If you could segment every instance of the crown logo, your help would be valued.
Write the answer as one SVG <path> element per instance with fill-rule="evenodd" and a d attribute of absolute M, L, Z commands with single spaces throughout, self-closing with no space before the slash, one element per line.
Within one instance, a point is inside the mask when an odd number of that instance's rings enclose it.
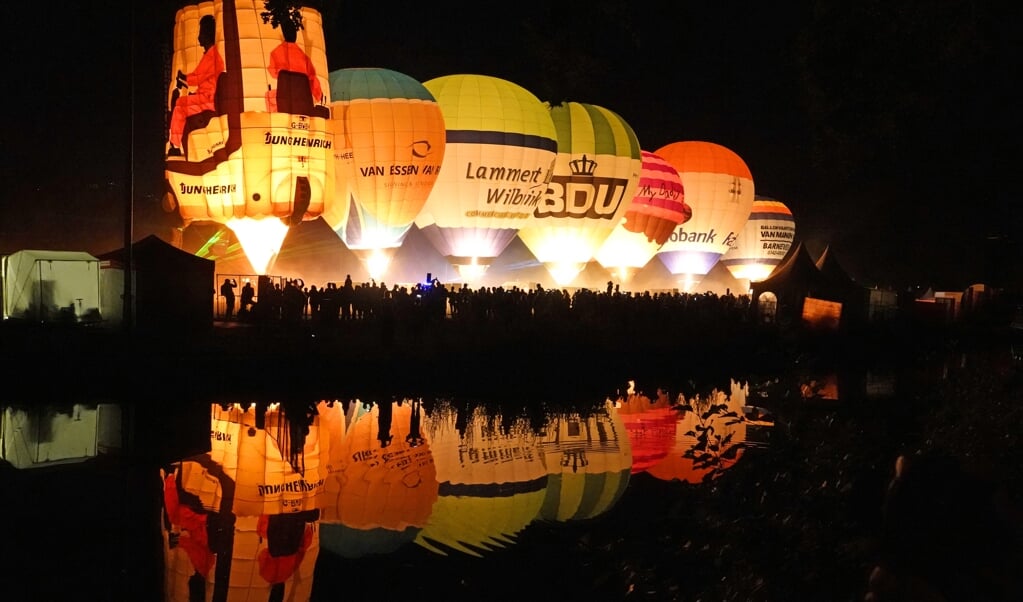
<path fill-rule="evenodd" d="M 569 164 L 573 175 L 592 176 L 597 165 L 597 163 L 583 155 L 581 159 L 571 160 Z"/>

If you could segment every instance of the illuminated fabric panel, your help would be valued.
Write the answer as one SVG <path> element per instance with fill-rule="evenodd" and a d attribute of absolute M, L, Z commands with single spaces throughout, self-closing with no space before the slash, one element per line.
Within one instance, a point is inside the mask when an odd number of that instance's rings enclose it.
<path fill-rule="evenodd" d="M 164 563 L 164 599 L 177 602 L 191 602 L 196 599 L 209 600 L 304 600 L 310 597 L 319 544 L 315 510 L 275 515 L 241 516 L 217 505 L 231 496 L 232 482 L 207 453 L 173 464 L 170 472 L 161 471 L 164 504 L 161 523 Z M 192 489 L 188 486 L 207 479 L 217 480 L 227 496 L 217 501 L 207 489 Z"/>
<path fill-rule="evenodd" d="M 425 203 L 439 175 L 445 148 L 446 129 L 440 107 L 426 88 L 419 82 L 404 74 L 386 69 L 342 69 L 329 73 L 335 145 L 335 201 L 322 216 L 351 250 L 366 250 L 398 247 Z"/>
<path fill-rule="evenodd" d="M 631 472 L 632 458 L 630 443 L 623 423 L 613 404 L 608 401 L 602 410 L 585 417 L 578 414 L 552 415 L 545 428 L 545 433 L 539 444 L 548 472 L 548 487 L 537 518 L 542 520 L 562 522 L 590 519 L 606 513 L 618 502 L 628 485 Z"/>
<path fill-rule="evenodd" d="M 256 428 L 255 403 L 245 408 L 235 404 L 225 410 L 218 404 L 213 404 L 211 422 L 211 448 L 210 457 L 233 483 L 233 512 L 240 516 L 253 516 L 317 510 L 322 506 L 326 469 L 320 462 L 319 425 L 317 418 L 310 424 L 300 453 L 295 459 L 299 467 L 294 466 L 291 452 L 290 427 L 278 407 L 272 406 L 266 411 L 264 428 Z M 186 484 L 189 490 L 200 490 L 213 496 L 214 504 L 219 507 L 224 494 L 219 479 L 212 479 L 197 473 L 195 482 Z"/>
<path fill-rule="evenodd" d="M 642 151 L 642 169 L 636 192 L 626 210 L 624 217 L 617 225 L 595 254 L 595 258 L 601 266 L 610 271 L 625 274 L 625 270 L 638 271 L 649 262 L 678 225 L 686 222 L 692 216 L 692 210 L 684 203 L 684 191 L 678 171 L 663 159 L 647 151 Z"/>
<path fill-rule="evenodd" d="M 752 282 L 759 282 L 767 278 L 786 256 L 793 242 L 795 235 L 795 222 L 790 210 L 782 202 L 758 196 L 754 201 L 748 220 L 730 248 L 722 257 L 720 261 L 736 279 Z"/>
<path fill-rule="evenodd" d="M 802 319 L 803 323 L 816 329 L 831 330 L 836 330 L 839 328 L 842 310 L 842 303 L 813 298 L 805 296 L 802 311 Z"/>
<path fill-rule="evenodd" d="M 340 448 L 340 470 L 332 475 L 339 484 L 336 497 L 327 498 L 321 525 L 321 544 L 324 550 L 349 558 L 393 552 L 403 545 L 412 541 L 426 523 L 438 494 L 436 471 L 429 445 L 421 435 L 417 420 L 412 417 L 421 410 L 406 400 L 400 405 L 396 402 L 390 404 L 392 413 L 388 432 L 381 433 L 380 406 L 374 405 L 372 410 L 357 417 L 350 426 Z M 418 436 L 410 436 L 413 426 Z"/>
<path fill-rule="evenodd" d="M 676 420 L 674 445 L 665 457 L 646 470 L 648 474 L 665 481 L 678 481 L 694 484 L 718 477 L 724 471 L 732 467 L 741 458 L 747 435 L 747 423 L 722 415 L 727 412 L 743 417 L 748 389 L 732 381 L 730 396 L 716 389 L 705 398 L 695 397 L 689 402 L 698 411 L 688 411 Z M 704 417 L 704 413 L 713 406 L 723 406 L 725 411 L 712 412 Z M 702 443 L 699 438 L 705 432 L 708 441 Z M 686 457 L 687 452 L 694 457 Z"/>
<path fill-rule="evenodd" d="M 522 226 L 528 223 L 550 177 L 557 151 L 557 135 L 549 111 L 533 94 L 516 84 L 497 78 L 480 75 L 450 75 L 423 82 L 440 106 L 446 128 L 446 145 L 440 174 L 416 223 L 434 247 L 454 265 L 488 264 L 504 250 Z"/>
<path fill-rule="evenodd" d="M 514 543 L 516 535 L 536 518 L 544 499 L 547 482 L 547 472 L 536 444 L 536 439 L 525 420 L 517 420 L 507 429 L 503 429 L 501 416 L 490 416 L 481 408 L 477 408 L 466 420 L 465 432 L 460 434 L 456 427 L 457 410 L 442 406 L 429 415 L 424 431 L 431 444 L 440 484 L 438 497 L 426 526 L 417 536 L 415 542 L 426 549 L 444 555 L 448 549 L 480 557 L 483 552 Z"/>
<path fill-rule="evenodd" d="M 673 232 L 656 254 L 673 275 L 705 276 L 728 249 L 731 239 L 738 235 L 749 216 L 754 198 L 754 184 L 750 171 L 742 159 L 732 151 L 718 144 L 698 141 L 687 141 L 668 144 L 654 152 L 678 170 L 685 192 L 685 201 L 692 209 L 692 218 Z"/>
<path fill-rule="evenodd" d="M 627 398 L 621 401 L 618 412 L 625 427 L 632 450 L 632 462 L 631 473 L 635 474 L 646 470 L 664 458 L 674 444 L 677 416 L 666 398 L 660 398 L 655 401 L 644 395 L 630 394 Z"/>
<path fill-rule="evenodd" d="M 177 12 L 167 105 L 169 120 L 164 208 L 178 213 L 184 221 L 213 221 L 230 225 L 236 220 L 279 220 L 288 225 L 319 218 L 334 195 L 333 133 L 326 104 L 329 88 L 322 20 L 317 10 L 301 8 L 303 26 L 292 43 L 286 39 L 282 30 L 262 22 L 263 3 L 255 0 L 220 0 L 186 6 Z M 252 244 L 271 246 L 270 242 L 250 237 L 242 242 L 247 254 Z M 251 261 L 258 272 L 266 268 L 263 258 Z M 263 256 L 272 258 L 280 248 L 278 244 Z"/>
<path fill-rule="evenodd" d="M 601 245 L 624 216 L 635 194 L 642 166 L 641 150 L 634 131 L 620 116 L 602 107 L 583 103 L 570 102 L 549 107 L 558 137 L 558 152 L 553 174 L 545 192 L 535 205 L 534 219 L 520 228 L 518 236 L 537 259 L 546 266 L 559 285 L 568 285 L 593 257 Z"/>

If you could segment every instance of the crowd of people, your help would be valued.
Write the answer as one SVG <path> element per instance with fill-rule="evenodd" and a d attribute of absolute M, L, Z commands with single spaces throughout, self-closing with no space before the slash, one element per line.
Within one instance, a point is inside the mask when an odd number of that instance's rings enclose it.
<path fill-rule="evenodd" d="M 682 319 L 699 322 L 745 322 L 749 321 L 750 299 L 748 295 L 672 292 L 629 292 L 609 281 L 605 291 L 586 289 L 548 289 L 539 284 L 532 288 L 494 286 L 473 288 L 466 284 L 450 287 L 436 279 L 409 286 L 372 281 L 357 283 L 348 275 L 340 286 L 335 282 L 308 286 L 300 279 L 283 278 L 278 283 L 267 280 L 260 283 L 258 297 L 250 281 L 245 283 L 236 309 L 235 280 L 226 278 L 220 287 L 221 309 L 218 313 L 220 319 L 257 322 L 309 323 L 317 327 L 351 321 L 440 322 L 446 320 L 475 324 L 488 322 L 514 326 L 529 321 L 573 321 L 579 323 L 627 323 L 643 320 L 665 321 Z"/>

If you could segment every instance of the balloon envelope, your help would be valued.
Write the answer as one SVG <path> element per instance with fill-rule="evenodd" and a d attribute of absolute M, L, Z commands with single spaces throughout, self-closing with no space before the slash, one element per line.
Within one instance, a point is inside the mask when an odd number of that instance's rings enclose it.
<path fill-rule="evenodd" d="M 407 75 L 388 69 L 375 68 L 357 69 L 334 70 L 329 77 L 331 97 L 332 123 L 334 128 L 335 198 L 323 213 L 324 219 L 351 250 L 359 254 L 370 254 L 399 246 L 425 203 L 439 175 L 445 148 L 445 128 L 442 112 L 431 93 L 419 82 Z"/>
<path fill-rule="evenodd" d="M 553 175 L 533 214 L 535 218 L 521 227 L 517 235 L 538 260 L 543 263 L 559 285 L 568 285 L 593 257 L 600 246 L 623 217 L 635 194 L 641 171 L 640 145 L 634 131 L 620 116 L 600 106 L 574 102 L 549 107 L 557 133 L 558 152 Z"/>
<path fill-rule="evenodd" d="M 657 255 L 672 274 L 695 282 L 706 275 L 728 249 L 732 239 L 737 236 L 749 216 L 754 198 L 754 183 L 749 169 L 741 158 L 728 148 L 714 143 L 698 141 L 674 142 L 654 151 L 678 170 L 685 190 L 685 201 L 692 209 L 692 219 L 675 229 Z"/>
<path fill-rule="evenodd" d="M 791 247 L 795 234 L 795 223 L 791 211 L 781 202 L 764 197 L 757 196 L 753 203 L 750 215 L 744 227 L 729 250 L 720 260 L 736 279 L 757 282 L 765 280 L 782 261 Z"/>
<path fill-rule="evenodd" d="M 666 397 L 660 397 L 655 401 L 642 394 L 630 394 L 619 404 L 618 413 L 625 427 L 632 450 L 632 462 L 631 473 L 635 474 L 646 470 L 666 457 L 675 440 L 677 416 Z"/>
<path fill-rule="evenodd" d="M 436 471 L 429 445 L 421 435 L 414 437 L 410 435 L 412 429 L 418 432 L 419 407 L 408 401 L 391 403 L 390 430 L 386 433 L 380 432 L 381 412 L 378 404 L 370 411 L 359 415 L 348 428 L 339 450 L 340 469 L 332 475 L 339 483 L 336 496 L 327 498 L 325 514 L 337 518 L 320 522 L 321 548 L 348 558 L 393 552 L 403 545 L 412 541 L 426 523 L 438 494 Z M 387 446 L 381 443 L 389 438 Z"/>
<path fill-rule="evenodd" d="M 557 136 L 549 111 L 533 94 L 514 83 L 487 75 L 446 75 L 423 83 L 440 105 L 446 128 L 446 147 L 440 175 L 415 223 L 434 247 L 466 276 L 478 276 L 507 246 L 522 226 L 528 223 L 550 177 L 557 151 Z"/>
<path fill-rule="evenodd" d="M 539 444 L 548 472 L 548 483 L 545 497 L 537 518 L 542 520 L 562 522 L 590 519 L 609 511 L 622 496 L 629 482 L 632 459 L 630 443 L 620 416 L 612 403 L 607 402 L 602 409 L 586 416 L 577 413 L 551 416 L 545 427 L 545 433 Z"/>
<path fill-rule="evenodd" d="M 714 389 L 706 398 L 694 397 L 689 403 L 696 411 L 688 411 L 676 421 L 674 446 L 664 458 L 647 469 L 647 473 L 661 480 L 686 482 L 696 484 L 720 476 L 722 472 L 733 466 L 741 456 L 745 447 L 747 424 L 743 417 L 748 388 L 732 381 L 730 395 Z M 707 414 L 707 410 L 715 406 L 719 408 Z"/>
<path fill-rule="evenodd" d="M 333 140 L 325 102 L 328 89 L 326 57 L 321 15 L 313 9 L 301 8 L 303 26 L 293 43 L 285 42 L 281 31 L 262 21 L 263 3 L 252 0 L 219 0 L 186 6 L 176 16 L 168 105 L 170 120 L 168 151 L 165 167 L 166 187 L 165 208 L 178 212 L 184 221 L 205 220 L 226 224 L 238 233 L 247 252 L 257 246 L 265 248 L 252 266 L 261 273 L 279 250 L 283 235 L 269 234 L 267 241 L 252 227 L 243 235 L 234 222 L 245 220 L 274 220 L 289 225 L 319 217 L 334 191 Z"/>
<path fill-rule="evenodd" d="M 442 405 L 431 413 L 423 430 L 431 443 L 440 484 L 439 495 L 427 524 L 415 540 L 418 545 L 443 555 L 448 548 L 479 557 L 481 552 L 514 543 L 516 535 L 536 518 L 545 495 L 547 473 L 534 436 L 525 420 L 517 420 L 506 429 L 502 427 L 502 418 L 478 408 L 466 417 L 465 433 L 460 434 L 457 428 L 457 410 Z"/>
<path fill-rule="evenodd" d="M 684 191 L 681 179 L 676 169 L 662 158 L 648 151 L 642 151 L 642 169 L 636 192 L 628 206 L 624 215 L 595 254 L 595 258 L 601 265 L 624 281 L 647 264 L 678 226 L 692 218 L 692 209 L 684 202 Z"/>

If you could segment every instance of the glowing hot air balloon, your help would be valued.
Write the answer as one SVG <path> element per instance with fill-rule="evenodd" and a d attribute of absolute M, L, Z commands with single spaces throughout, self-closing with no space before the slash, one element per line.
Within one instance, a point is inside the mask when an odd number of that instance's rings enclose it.
<path fill-rule="evenodd" d="M 445 126 L 440 107 L 422 84 L 407 75 L 387 69 L 342 69 L 330 73 L 331 107 L 333 117 L 336 197 L 322 215 L 325 220 L 345 243 L 364 263 L 373 279 L 380 279 L 395 250 L 401 243 L 425 203 L 439 175 L 445 148 Z"/>
<path fill-rule="evenodd" d="M 685 203 L 683 186 L 677 170 L 663 159 L 647 151 L 642 151 L 642 170 L 635 194 L 625 213 L 624 219 L 620 221 L 595 254 L 595 259 L 622 282 L 626 283 L 653 258 L 657 251 L 666 242 L 677 226 L 686 222 L 692 217 L 692 209 Z"/>
<path fill-rule="evenodd" d="M 612 403 L 606 402 L 604 407 L 585 416 L 579 413 L 552 415 L 545 426 L 545 432 L 539 444 L 548 472 L 547 490 L 538 518 L 542 520 L 562 522 L 591 519 L 607 512 L 619 501 L 629 483 L 632 458 L 630 443 L 620 416 Z"/>
<path fill-rule="evenodd" d="M 218 0 L 184 7 L 177 12 L 175 29 L 169 104 L 170 122 L 166 177 L 165 209 L 178 212 L 185 222 L 210 221 L 226 224 L 237 234 L 255 271 L 264 274 L 279 250 L 288 226 L 319 217 L 334 190 L 333 136 L 325 103 L 328 91 L 326 54 L 320 13 L 308 8 L 301 8 L 302 28 L 297 30 L 288 20 L 277 29 L 262 21 L 263 2 L 255 0 Z"/>
<path fill-rule="evenodd" d="M 595 105 L 571 102 L 550 107 L 558 138 L 558 153 L 553 175 L 545 193 L 534 210 L 535 219 L 519 228 L 518 236 L 538 260 L 543 263 L 559 285 L 568 285 L 593 257 L 600 246 L 623 217 L 635 194 L 641 171 L 640 145 L 633 130 L 621 117 L 609 110 Z"/>
<path fill-rule="evenodd" d="M 474 280 L 482 276 L 486 268 L 508 245 L 522 226 L 529 222 L 549 182 L 557 150 L 556 132 L 549 111 L 532 93 L 507 80 L 481 75 L 450 75 L 423 82 L 441 107 L 447 132 L 445 152 L 440 175 L 424 207 L 416 219 L 416 224 L 431 243 L 459 272 L 465 280 Z"/>
<path fill-rule="evenodd" d="M 617 403 L 618 412 L 625 427 L 632 449 L 632 474 L 643 472 L 661 460 L 667 455 L 675 440 L 676 413 L 666 396 L 659 390 L 660 395 L 654 400 L 643 394 L 630 391 L 628 395 Z"/>
<path fill-rule="evenodd" d="M 439 495 L 427 524 L 414 540 L 418 545 L 443 555 L 448 548 L 477 556 L 486 551 L 514 543 L 516 535 L 536 518 L 545 496 L 547 472 L 528 423 L 523 418 L 503 429 L 501 415 L 494 416 L 479 408 L 466 418 L 465 432 L 460 434 L 457 428 L 458 414 L 454 408 L 442 404 L 431 413 L 424 425 L 424 433 L 430 441 L 440 484 Z"/>
<path fill-rule="evenodd" d="M 165 576 L 165 599 L 186 602 L 194 600 L 308 599 L 311 594 L 313 573 L 318 553 L 318 521 L 323 485 L 319 462 L 319 426 L 314 419 L 303 441 L 294 441 L 299 453 L 294 453 L 288 437 L 296 432 L 275 406 L 266 411 L 264 428 L 256 428 L 254 405 L 246 409 L 236 405 L 224 409 L 214 404 L 211 419 L 211 451 L 174 463 L 168 471 L 163 471 L 163 533 Z"/>
<path fill-rule="evenodd" d="M 745 226 L 735 239 L 733 245 L 720 260 L 735 278 L 749 283 L 764 281 L 786 256 L 793 242 L 795 234 L 795 223 L 791 211 L 781 202 L 757 195 L 752 206 L 751 212 Z"/>
<path fill-rule="evenodd" d="M 419 402 L 406 401 L 389 403 L 382 409 L 378 403 L 369 411 L 359 414 L 348 428 L 337 455 L 340 459 L 339 470 L 333 474 L 339 484 L 336 495 L 327 499 L 324 518 L 320 525 L 321 545 L 323 549 L 348 558 L 392 552 L 412 541 L 426 523 L 438 494 L 436 471 L 430 449 L 421 431 Z M 337 516 L 336 520 L 328 520 L 326 516 Z M 356 401 L 352 406 L 364 407 Z"/>
<path fill-rule="evenodd" d="M 668 455 L 647 469 L 647 473 L 660 480 L 699 483 L 716 478 L 736 463 L 741 456 L 746 446 L 747 422 L 744 417 L 744 409 L 749 387 L 732 381 L 730 396 L 715 389 L 705 399 L 697 395 L 687 402 L 683 399 L 681 405 L 688 410 L 676 421 L 674 445 Z"/>
<path fill-rule="evenodd" d="M 654 152 L 678 170 L 685 190 L 685 201 L 692 208 L 693 218 L 676 229 L 656 254 L 672 274 L 680 278 L 684 287 L 689 291 L 706 275 L 728 249 L 734 238 L 738 235 L 749 216 L 754 198 L 754 184 L 749 168 L 737 154 L 721 145 L 698 141 L 670 143 Z"/>

